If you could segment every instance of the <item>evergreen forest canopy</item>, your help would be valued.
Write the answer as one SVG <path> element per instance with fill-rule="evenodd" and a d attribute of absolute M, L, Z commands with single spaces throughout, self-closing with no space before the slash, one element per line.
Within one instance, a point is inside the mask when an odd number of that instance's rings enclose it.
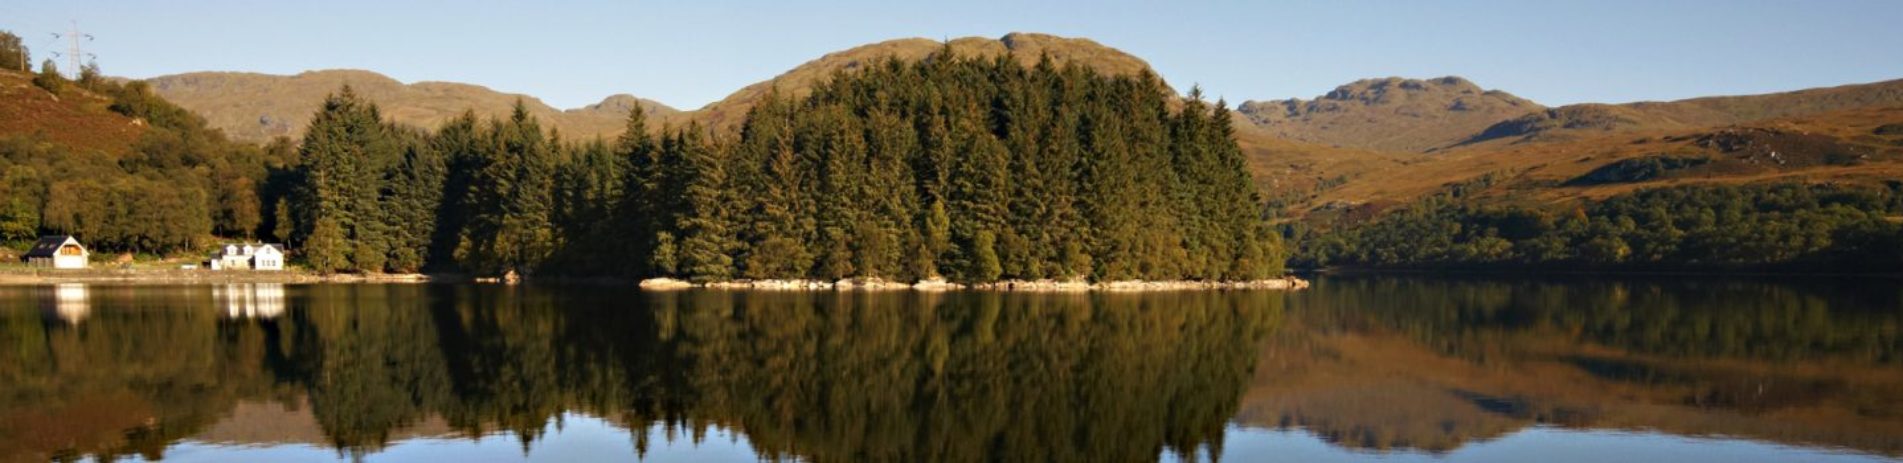
<path fill-rule="evenodd" d="M 801 99 L 774 95 L 751 110 L 737 138 L 720 137 L 693 125 L 650 135 L 642 111 L 631 111 L 626 132 L 616 141 L 573 142 L 542 128 L 520 106 L 508 120 L 479 121 L 470 113 L 427 134 L 382 121 L 376 106 L 346 88 L 327 100 L 300 147 L 302 163 L 288 173 L 288 194 L 278 198 L 271 227 L 318 271 L 413 271 L 426 268 L 493 274 L 509 272 L 682 277 L 697 280 L 875 277 L 901 281 L 943 277 L 961 281 L 1051 278 L 1245 280 L 1277 275 L 1282 261 L 1280 237 L 1265 226 L 1225 105 L 1203 103 L 1198 92 L 1179 110 L 1154 76 L 1108 77 L 1078 66 L 1020 66 L 1008 57 L 981 60 L 946 57 L 905 64 L 892 59 L 836 76 Z"/>

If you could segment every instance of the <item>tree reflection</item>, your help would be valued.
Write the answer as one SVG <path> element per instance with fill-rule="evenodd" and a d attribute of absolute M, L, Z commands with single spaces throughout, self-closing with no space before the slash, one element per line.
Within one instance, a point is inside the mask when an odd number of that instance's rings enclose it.
<path fill-rule="evenodd" d="M 629 428 L 640 450 L 649 446 L 647 428 L 661 426 L 698 440 L 714 425 L 742 431 L 764 458 L 827 461 L 887 460 L 938 461 L 1012 460 L 1145 461 L 1165 451 L 1186 454 L 1217 447 L 1254 365 L 1255 346 L 1281 317 L 1279 293 L 1183 293 L 1140 295 L 1007 295 L 991 293 L 646 293 L 593 287 L 403 286 L 296 286 L 284 297 L 290 308 L 274 318 L 221 317 L 232 288 L 111 288 L 94 292 L 92 317 L 77 325 L 45 320 L 34 311 L 0 310 L 0 340 L 19 349 L 0 350 L 0 453 L 54 458 L 135 453 L 157 459 L 168 444 L 202 431 L 242 401 L 272 400 L 308 408 L 331 445 L 350 453 L 377 452 L 410 427 L 438 418 L 466 437 L 512 432 L 528 447 L 565 411 L 601 416 Z M 20 300 L 0 290 L 0 302 Z"/>

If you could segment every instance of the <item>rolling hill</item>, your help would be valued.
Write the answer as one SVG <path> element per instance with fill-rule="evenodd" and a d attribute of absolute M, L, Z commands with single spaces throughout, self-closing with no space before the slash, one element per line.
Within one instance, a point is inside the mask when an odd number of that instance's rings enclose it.
<path fill-rule="evenodd" d="M 1279 137 L 1329 145 L 1387 151 L 1422 152 L 1462 142 L 1495 123 L 1547 108 L 1538 104 L 1499 90 L 1486 90 L 1463 78 L 1450 76 L 1424 80 L 1395 78 L 1358 80 L 1311 100 L 1294 99 L 1245 102 L 1237 108 L 1252 123 Z"/>
<path fill-rule="evenodd" d="M 749 108 L 774 89 L 796 97 L 833 74 L 888 58 L 910 61 L 925 59 L 947 48 L 959 56 L 990 58 L 1010 53 L 1028 67 L 1047 54 L 1057 64 L 1077 63 L 1110 74 L 1133 74 L 1150 68 L 1139 58 L 1089 40 L 1028 33 L 1012 33 L 996 39 L 969 37 L 943 42 L 920 38 L 900 39 L 870 44 L 825 55 L 767 80 L 743 88 L 723 99 L 693 111 L 680 111 L 660 103 L 624 94 L 611 96 L 596 105 L 566 110 L 555 109 L 530 96 L 505 93 L 474 85 L 442 82 L 403 83 L 383 75 L 363 70 L 323 70 L 288 76 L 230 72 L 200 72 L 148 78 L 159 95 L 205 116 L 215 127 L 240 140 L 263 141 L 276 136 L 298 136 L 325 96 L 347 83 L 369 99 L 378 102 L 385 116 L 410 126 L 432 127 L 471 108 L 484 117 L 506 115 L 516 97 L 524 99 L 532 114 L 565 133 L 582 137 L 613 136 L 622 129 L 628 108 L 638 101 L 648 110 L 652 124 L 697 122 L 720 129 L 735 129 Z"/>
<path fill-rule="evenodd" d="M 1351 82 L 1315 98 L 1249 101 L 1236 108 L 1238 142 L 1251 157 L 1250 169 L 1270 206 L 1296 218 L 1316 211 L 1374 211 L 1455 185 L 1487 184 L 1478 194 L 1549 201 L 1603 196 L 1646 186 L 1696 182 L 1861 181 L 1899 176 L 1896 136 L 1876 134 L 1877 127 L 1903 122 L 1903 80 L 1761 95 L 1710 97 L 1667 102 L 1569 105 L 1549 108 L 1501 90 L 1488 90 L 1460 76 L 1428 79 L 1384 78 Z M 325 94 L 348 82 L 382 106 L 387 117 L 427 128 L 466 109 L 499 116 L 517 96 L 471 85 L 434 82 L 406 84 L 367 71 L 316 71 L 290 76 L 231 73 L 192 73 L 151 79 L 160 94 L 206 116 L 217 127 L 241 140 L 260 141 L 276 135 L 295 135 Z M 1046 56 L 1058 64 L 1075 63 L 1109 74 L 1133 74 L 1150 70 L 1145 60 L 1090 40 L 1031 33 L 1012 33 L 998 38 L 968 37 L 944 42 L 919 38 L 884 41 L 827 54 L 698 109 L 681 111 L 624 94 L 587 107 L 561 111 L 524 96 L 533 113 L 570 136 L 587 137 L 616 135 L 626 110 L 637 101 L 649 108 L 654 122 L 678 125 L 694 122 L 720 130 L 735 130 L 748 109 L 773 90 L 798 97 L 830 76 L 888 58 L 910 61 L 927 59 L 944 50 L 970 57 L 1010 56 L 1027 66 Z M 1699 164 L 1663 174 L 1584 183 L 1575 180 L 1599 170 L 1673 162 L 1680 157 Z M 1792 145 L 1796 151 L 1777 149 L 1777 160 L 1762 146 Z"/>
<path fill-rule="evenodd" d="M 203 72 L 162 76 L 147 80 L 161 96 L 206 117 L 211 125 L 237 140 L 260 142 L 279 136 L 300 137 L 311 116 L 316 112 L 325 96 L 348 84 L 361 95 L 379 103 L 385 117 L 407 125 L 431 128 L 470 109 L 483 117 L 508 115 L 516 98 L 521 98 L 531 113 L 546 123 L 567 133 L 588 136 L 617 133 L 624 124 L 627 109 L 639 100 L 652 116 L 663 119 L 677 111 L 665 105 L 627 95 L 610 96 L 598 104 L 570 110 L 555 109 L 530 96 L 505 93 L 470 84 L 439 82 L 404 83 L 377 73 L 354 70 L 322 70 L 288 76 L 226 72 Z"/>
<path fill-rule="evenodd" d="M 1470 137 L 1464 144 L 1475 144 L 1498 140 L 1514 142 L 1572 138 L 1607 132 L 1686 129 L 1745 123 L 1781 118 L 1804 116 L 1853 109 L 1903 105 L 1903 79 L 1882 82 L 1759 95 L 1707 97 L 1667 102 L 1641 102 L 1615 105 L 1605 104 L 1577 104 L 1532 113 L 1501 121 Z"/>

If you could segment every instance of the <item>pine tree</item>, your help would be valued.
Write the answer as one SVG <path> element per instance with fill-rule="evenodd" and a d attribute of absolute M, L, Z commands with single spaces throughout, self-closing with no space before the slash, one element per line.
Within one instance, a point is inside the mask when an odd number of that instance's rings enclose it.
<path fill-rule="evenodd" d="M 619 263 L 612 273 L 626 275 L 641 275 L 653 273 L 651 264 L 657 244 L 656 237 L 663 229 L 659 200 L 662 196 L 657 147 L 648 132 L 645 109 L 637 103 L 630 111 L 622 134 L 617 137 L 613 149 L 624 171 L 622 175 L 621 196 L 616 202 L 613 219 L 609 220 L 613 245 L 605 247 L 611 257 Z"/>
<path fill-rule="evenodd" d="M 327 231 L 337 235 L 323 240 L 301 238 L 308 255 L 332 257 L 323 270 L 381 271 L 390 246 L 386 211 L 380 203 L 381 166 L 393 158 L 396 147 L 374 104 L 361 101 L 348 85 L 328 97 L 307 131 L 299 156 L 307 161 L 299 169 L 297 177 L 302 182 L 291 206 L 302 214 L 292 221 L 314 227 L 297 232 L 298 236 L 310 237 L 316 234 L 315 226 L 322 224 L 336 229 Z M 334 250 L 328 246 L 344 246 Z"/>
<path fill-rule="evenodd" d="M 391 228 L 393 236 L 388 269 L 401 272 L 417 272 L 424 267 L 430 254 L 430 242 L 434 237 L 448 168 L 446 158 L 420 134 L 405 133 L 403 160 L 385 174 L 389 188 L 384 203 L 394 221 Z"/>
<path fill-rule="evenodd" d="M 679 157 L 685 161 L 686 187 L 682 190 L 685 208 L 677 227 L 682 233 L 679 249 L 679 263 L 684 274 L 696 281 L 714 281 L 732 278 L 735 264 L 730 253 L 737 248 L 734 223 L 730 200 L 731 192 L 726 170 L 725 150 L 705 142 L 698 126 L 691 126 L 678 135 L 672 146 L 680 151 Z"/>
<path fill-rule="evenodd" d="M 805 246 L 813 238 L 815 226 L 812 212 L 815 206 L 805 172 L 807 164 L 796 149 L 793 135 L 791 102 L 783 99 L 775 92 L 770 94 L 751 111 L 742 130 L 740 143 L 736 148 L 736 180 L 747 200 L 748 220 L 743 236 L 746 248 L 741 264 L 747 277 L 759 279 L 776 278 L 804 278 L 813 264 L 813 253 Z"/>
<path fill-rule="evenodd" d="M 469 221 L 457 249 L 457 258 L 465 268 L 488 274 L 501 274 L 512 271 L 523 274 L 533 273 L 560 244 L 550 224 L 553 216 L 552 186 L 554 170 L 554 150 L 539 124 L 528 112 L 519 98 L 507 122 L 492 122 L 486 148 L 486 159 L 470 181 Z"/>

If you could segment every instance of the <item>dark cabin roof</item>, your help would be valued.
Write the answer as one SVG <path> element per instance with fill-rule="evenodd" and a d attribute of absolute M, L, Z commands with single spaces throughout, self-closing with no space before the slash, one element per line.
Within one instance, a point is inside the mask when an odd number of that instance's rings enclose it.
<path fill-rule="evenodd" d="M 42 236 L 27 253 L 22 256 L 23 258 L 42 257 L 52 257 L 56 255 L 58 249 L 68 240 L 74 238 L 70 235 Z"/>

